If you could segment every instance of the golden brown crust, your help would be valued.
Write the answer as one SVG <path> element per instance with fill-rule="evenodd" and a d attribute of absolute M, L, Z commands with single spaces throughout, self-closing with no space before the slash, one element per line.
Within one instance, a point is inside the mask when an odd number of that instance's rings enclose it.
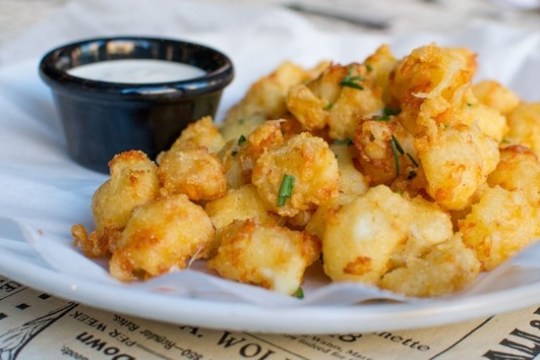
<path fill-rule="evenodd" d="M 111 160 L 111 178 L 95 192 L 92 206 L 97 229 L 89 234 L 82 224 L 72 226 L 73 241 L 89 256 L 111 256 L 110 273 L 121 280 L 143 279 L 186 267 L 193 259 L 209 258 L 208 266 L 223 277 L 292 295 L 301 286 L 306 268 L 323 255 L 323 270 L 332 281 L 358 281 L 412 296 L 439 296 L 461 290 L 473 281 L 480 271 L 492 269 L 540 237 L 540 104 L 522 102 L 514 93 L 495 81 L 472 82 L 476 69 L 476 55 L 466 49 L 442 47 L 432 44 L 415 49 L 399 61 L 384 44 L 364 61 L 344 65 L 325 62 L 309 70 L 288 62 L 254 83 L 242 100 L 229 111 L 223 125 L 218 128 L 208 116 L 186 128 L 171 149 L 159 155 L 158 167 L 139 151 L 124 152 Z"/>
<path fill-rule="evenodd" d="M 306 233 L 292 231 L 276 225 L 263 225 L 252 219 L 235 221 L 220 232 L 220 246 L 215 257 L 208 262 L 208 266 L 223 277 L 246 283 L 254 284 L 286 294 L 291 295 L 301 286 L 305 269 L 317 259 L 320 253 L 320 245 L 316 238 Z"/>
<path fill-rule="evenodd" d="M 130 219 L 118 243 L 117 250 L 113 253 L 110 263 L 110 271 L 113 276 L 122 280 L 131 280 L 156 276 L 172 270 L 185 268 L 189 259 L 203 257 L 208 253 L 215 231 L 208 216 L 201 207 L 193 203 L 184 194 L 177 194 L 169 197 L 153 200 L 137 208 Z"/>

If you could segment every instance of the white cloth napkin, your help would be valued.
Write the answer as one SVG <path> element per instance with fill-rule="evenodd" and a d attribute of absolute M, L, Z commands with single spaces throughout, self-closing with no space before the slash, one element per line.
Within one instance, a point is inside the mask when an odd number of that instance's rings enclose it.
<path fill-rule="evenodd" d="M 51 48 L 70 41 L 105 35 L 147 35 L 180 38 L 203 43 L 227 53 L 236 65 L 236 79 L 225 91 L 218 117 L 242 96 L 251 82 L 278 66 L 283 60 L 291 60 L 306 66 L 314 65 L 324 58 L 340 63 L 362 60 L 384 42 L 389 43 L 397 56 L 403 56 L 415 47 L 432 42 L 447 45 L 467 46 L 478 53 L 480 65 L 479 78 L 494 78 L 509 86 L 527 100 L 540 100 L 540 89 L 537 76 L 540 72 L 540 33 L 526 32 L 493 26 L 463 29 L 453 34 L 407 34 L 393 39 L 382 35 L 321 31 L 297 14 L 281 8 L 253 5 L 233 5 L 196 1 L 159 0 L 150 2 L 143 0 L 82 0 L 69 3 L 22 36 L 0 48 L 0 251 L 18 256 L 25 251 L 24 260 L 82 280 L 107 285 L 117 283 L 108 274 L 105 263 L 85 258 L 71 243 L 70 228 L 73 223 L 84 223 L 91 228 L 90 196 L 107 177 L 81 167 L 71 161 L 66 152 L 66 144 L 49 89 L 40 80 L 37 73 L 37 64 L 41 55 Z M 134 292 L 148 292 L 168 287 L 171 296 L 185 296 L 276 305 L 349 304 L 372 298 L 417 301 L 356 284 L 328 284 L 318 268 L 308 274 L 305 289 L 307 297 L 303 302 L 248 285 L 233 283 L 208 274 L 199 261 L 190 270 L 172 273 L 147 282 L 129 285 Z M 540 247 L 536 246 L 492 274 L 484 275 L 471 290 L 453 296 L 464 297 L 523 286 L 540 281 L 538 254 Z M 23 247 L 30 243 L 30 250 Z"/>

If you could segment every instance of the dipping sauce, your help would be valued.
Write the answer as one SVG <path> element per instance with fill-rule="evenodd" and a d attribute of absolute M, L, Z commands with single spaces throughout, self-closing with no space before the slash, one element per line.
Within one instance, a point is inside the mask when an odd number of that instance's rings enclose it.
<path fill-rule="evenodd" d="M 110 60 L 79 66 L 68 70 L 67 73 L 73 76 L 97 81 L 138 84 L 168 82 L 186 80 L 204 75 L 205 71 L 197 67 L 182 63 L 161 60 L 145 59 L 128 59 L 124 60 Z"/>

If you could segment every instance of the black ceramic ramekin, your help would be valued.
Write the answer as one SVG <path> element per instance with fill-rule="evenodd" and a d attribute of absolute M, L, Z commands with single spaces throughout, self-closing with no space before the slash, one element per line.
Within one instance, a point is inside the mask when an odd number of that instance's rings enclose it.
<path fill-rule="evenodd" d="M 64 129 L 70 156 L 81 165 L 103 173 L 108 171 L 107 162 L 116 154 L 125 150 L 140 149 L 153 158 L 161 151 L 167 149 L 187 125 L 205 115 L 214 116 L 220 101 L 223 88 L 232 81 L 234 74 L 232 62 L 226 55 L 211 48 L 193 43 L 169 39 L 140 37 L 114 37 L 90 39 L 62 46 L 51 51 L 44 56 L 39 65 L 40 76 L 51 88 Z M 118 83 L 90 80 L 68 75 L 67 70 L 82 65 L 114 59 L 152 59 L 183 63 L 203 69 L 207 74 L 192 79 L 171 82 L 136 84 Z"/>

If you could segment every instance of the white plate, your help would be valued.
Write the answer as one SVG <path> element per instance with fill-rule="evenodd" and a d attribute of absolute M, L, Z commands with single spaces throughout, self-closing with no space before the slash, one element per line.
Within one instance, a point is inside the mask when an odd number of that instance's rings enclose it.
<path fill-rule="evenodd" d="M 540 303 L 540 282 L 503 291 L 494 292 L 489 294 L 417 303 L 385 303 L 338 306 L 332 305 L 298 307 L 292 306 L 261 306 L 240 302 L 216 301 L 175 297 L 157 293 L 135 291 L 131 288 L 115 284 L 105 284 L 58 272 L 43 263 L 27 243 L 2 239 L 0 255 L 0 273 L 31 287 L 64 298 L 102 309 L 165 322 L 198 326 L 210 328 L 277 333 L 299 333 L 303 334 L 361 332 L 419 328 L 447 324 L 473 319 L 522 308 Z"/>
<path fill-rule="evenodd" d="M 35 62 L 0 69 L 0 233 L 0 273 L 26 285 L 54 295 L 99 308 L 155 320 L 213 328 L 284 333 L 339 333 L 418 328 L 452 323 L 540 304 L 540 276 L 538 247 L 525 261 L 525 267 L 518 271 L 510 266 L 504 277 L 483 283 L 483 290 L 446 298 L 424 301 L 346 304 L 337 297 L 327 297 L 326 302 L 310 302 L 310 293 L 303 302 L 277 297 L 269 292 L 223 283 L 206 285 L 238 289 L 239 300 L 209 295 L 203 297 L 189 291 L 171 293 L 143 287 L 123 285 L 110 279 L 103 267 L 81 256 L 70 245 L 69 226 L 82 221 L 89 222 L 90 195 L 106 177 L 78 167 L 66 155 L 65 144 L 49 92 L 37 77 Z M 540 70 L 540 42 L 538 34 L 521 34 L 495 29 L 479 28 L 452 38 L 425 36 L 394 40 L 390 45 L 401 54 L 417 45 L 434 41 L 469 46 L 480 53 L 481 76 L 495 78 L 508 85 L 530 100 L 540 98 L 536 75 Z M 324 34 L 315 42 L 327 44 L 307 49 L 305 36 L 285 40 L 288 46 L 257 61 L 246 55 L 233 58 L 239 69 L 264 69 L 274 67 L 276 58 L 302 59 L 303 63 L 312 64 L 328 55 L 306 51 L 329 49 L 341 59 L 362 58 L 359 54 L 371 51 L 376 39 L 345 37 L 341 34 Z M 232 104 L 257 75 L 239 72 L 238 80 L 222 103 L 226 106 Z M 228 41 L 225 35 L 216 34 L 212 39 L 229 54 L 243 54 L 241 43 Z M 10 221 L 21 226 L 24 234 L 10 230 Z M 251 293 L 259 298 L 251 299 Z"/>

